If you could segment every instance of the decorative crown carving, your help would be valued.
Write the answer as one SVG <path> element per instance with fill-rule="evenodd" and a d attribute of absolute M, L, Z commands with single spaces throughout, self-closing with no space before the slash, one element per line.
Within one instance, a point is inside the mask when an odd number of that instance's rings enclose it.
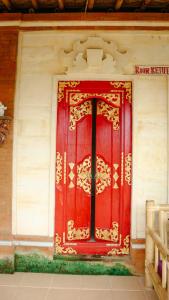
<path fill-rule="evenodd" d="M 73 45 L 73 49 L 67 53 L 64 49 L 61 53 L 65 69 L 65 73 L 93 73 L 116 74 L 125 74 L 124 67 L 128 62 L 128 55 L 127 50 L 123 49 L 123 50 L 119 48 L 117 44 L 113 41 L 106 41 L 100 37 L 88 37 L 86 41 L 77 40 Z"/>

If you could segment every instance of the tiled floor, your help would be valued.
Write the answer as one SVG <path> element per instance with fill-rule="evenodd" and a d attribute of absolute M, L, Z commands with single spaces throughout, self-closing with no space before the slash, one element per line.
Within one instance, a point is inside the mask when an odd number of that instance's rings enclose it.
<path fill-rule="evenodd" d="M 142 277 L 101 276 L 69 275 L 42 274 L 28 273 L 16 273 L 13 275 L 8 275 L 0 274 L 0 300 L 62 300 L 66 299 L 71 300 L 121 300 L 158 300 L 154 292 L 145 290 L 144 285 L 144 278 Z"/>

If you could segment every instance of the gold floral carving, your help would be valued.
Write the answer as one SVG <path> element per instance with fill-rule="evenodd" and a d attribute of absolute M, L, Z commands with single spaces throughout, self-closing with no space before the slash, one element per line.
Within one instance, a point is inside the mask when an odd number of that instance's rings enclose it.
<path fill-rule="evenodd" d="M 120 107 L 120 94 L 115 92 L 109 93 L 83 93 L 75 91 L 70 93 L 69 92 L 70 105 L 76 105 L 81 102 L 90 98 L 96 97 L 98 98 L 102 98 L 108 102 L 117 106 Z"/>
<path fill-rule="evenodd" d="M 105 163 L 103 159 L 97 156 L 96 159 L 96 194 L 99 194 L 103 192 L 105 188 L 111 185 L 111 168 Z"/>
<path fill-rule="evenodd" d="M 123 242 L 124 246 L 122 248 L 118 249 L 115 248 L 108 252 L 108 255 L 120 255 L 129 254 L 130 237 L 129 235 L 128 235 L 124 238 Z"/>
<path fill-rule="evenodd" d="M 60 153 L 58 151 L 56 154 L 56 182 L 58 185 L 61 180 L 62 178 L 62 157 Z"/>
<path fill-rule="evenodd" d="M 109 83 L 115 88 L 124 88 L 126 91 L 126 98 L 130 104 L 132 101 L 132 83 L 129 81 L 114 81 Z"/>
<path fill-rule="evenodd" d="M 97 156 L 96 159 L 96 194 L 99 194 L 103 192 L 105 188 L 111 185 L 111 168 L 105 163 L 103 159 Z M 84 160 L 81 164 L 77 166 L 77 186 L 81 187 L 86 193 L 90 194 L 91 192 L 91 157 L 89 156 L 88 158 L 84 159 Z"/>
<path fill-rule="evenodd" d="M 112 122 L 113 124 L 113 128 L 114 130 L 118 130 L 119 128 L 119 108 L 112 107 L 106 103 L 102 101 L 100 101 L 98 102 L 97 113 L 98 115 L 102 115 L 106 117 L 107 119 L 108 120 Z"/>
<path fill-rule="evenodd" d="M 70 106 L 70 121 L 69 128 L 70 130 L 74 130 L 76 127 L 76 122 L 78 121 L 86 115 L 87 115 L 91 114 L 92 110 L 91 101 L 87 101 L 79 105 L 74 107 Z"/>
<path fill-rule="evenodd" d="M 85 192 L 90 194 L 91 190 L 91 156 L 87 157 L 89 158 L 85 158 L 81 164 L 77 166 L 77 186 L 81 187 Z"/>
<path fill-rule="evenodd" d="M 74 240 L 81 240 L 88 239 L 90 236 L 90 229 L 86 227 L 87 228 L 77 228 L 77 230 L 74 226 L 74 222 L 73 220 L 69 220 L 67 223 L 67 238 L 69 241 Z"/>
<path fill-rule="evenodd" d="M 80 83 L 80 81 L 60 81 L 58 84 L 58 102 L 61 102 L 63 100 L 64 96 L 64 89 L 67 87 L 75 87 L 79 85 Z"/>
<path fill-rule="evenodd" d="M 96 238 L 103 240 L 105 240 L 115 242 L 119 241 L 118 240 L 118 231 L 119 227 L 117 222 L 112 222 L 112 228 L 110 229 L 106 229 L 96 228 Z"/>
<path fill-rule="evenodd" d="M 127 185 L 131 185 L 131 181 L 132 167 L 132 157 L 130 152 L 125 158 L 125 181 L 129 184 Z"/>
<path fill-rule="evenodd" d="M 65 247 L 61 246 L 62 241 L 61 238 L 58 233 L 56 233 L 55 242 L 55 254 L 61 255 L 62 254 L 77 254 L 77 251 L 74 249 L 70 247 Z"/>

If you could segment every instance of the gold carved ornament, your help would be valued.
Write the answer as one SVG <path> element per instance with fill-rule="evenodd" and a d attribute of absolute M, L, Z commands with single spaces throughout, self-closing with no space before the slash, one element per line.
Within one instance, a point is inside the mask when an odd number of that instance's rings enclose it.
<path fill-rule="evenodd" d="M 62 179 L 62 157 L 60 153 L 58 151 L 56 154 L 56 183 L 59 184 L 59 183 Z"/>
<path fill-rule="evenodd" d="M 67 223 L 67 238 L 69 241 L 74 240 L 81 240 L 88 239 L 90 236 L 90 229 L 86 227 L 87 228 L 77 228 L 77 230 L 74 226 L 74 222 L 73 220 L 69 220 Z"/>
<path fill-rule="evenodd" d="M 86 193 L 90 194 L 91 192 L 91 156 L 88 156 L 90 157 L 84 159 L 81 164 L 80 163 L 77 167 L 77 186 L 81 187 Z"/>
<path fill-rule="evenodd" d="M 97 156 L 96 159 L 96 194 L 98 194 L 102 193 L 105 189 L 107 187 L 111 185 L 111 168 L 105 163 L 103 159 Z M 90 157 L 84 159 L 81 164 L 80 163 L 77 167 L 77 186 L 81 187 L 84 191 L 85 192 L 89 194 L 91 193 L 91 156 L 88 156 Z"/>
<path fill-rule="evenodd" d="M 114 130 L 118 130 L 119 128 L 119 108 L 112 107 L 106 103 L 102 101 L 99 101 L 98 104 L 97 109 L 97 113 L 98 115 L 102 115 L 106 117 L 109 122 L 110 120 L 113 124 L 113 128 Z"/>
<path fill-rule="evenodd" d="M 109 229 L 96 228 L 96 238 L 103 240 L 112 241 L 112 242 L 116 242 L 118 241 L 118 237 L 119 231 L 118 233 L 119 227 L 117 222 L 112 222 L 112 227 L 113 228 Z"/>
<path fill-rule="evenodd" d="M 118 183 L 119 173 L 118 175 L 119 164 L 115 163 L 113 165 L 113 173 L 114 171 L 113 176 L 114 181 L 113 188 L 114 189 L 118 189 L 119 187 Z"/>
<path fill-rule="evenodd" d="M 61 246 L 62 241 L 61 238 L 58 233 L 56 233 L 55 240 L 55 254 L 59 255 L 64 254 L 77 254 L 77 251 L 74 249 L 70 247 L 65 247 Z"/>
<path fill-rule="evenodd" d="M 76 122 L 77 122 L 85 116 L 91 114 L 92 112 L 92 106 L 91 101 L 87 101 L 77 106 L 70 106 L 70 112 L 69 129 L 71 130 L 75 130 L 76 126 Z M 112 122 L 114 131 L 119 129 L 119 108 L 112 107 L 108 104 L 103 101 L 99 101 L 97 107 L 97 114 L 105 116 L 107 119 L 108 120 Z"/>
<path fill-rule="evenodd" d="M 126 97 L 127 101 L 131 104 L 132 100 L 132 83 L 129 81 L 114 81 L 109 83 L 115 88 L 122 88 L 126 90 Z"/>
<path fill-rule="evenodd" d="M 125 181 L 129 184 L 127 185 L 131 185 L 132 168 L 132 157 L 130 152 L 125 158 Z"/>
<path fill-rule="evenodd" d="M 91 101 L 87 101 L 79 105 L 74 107 L 75 106 L 70 106 L 70 112 L 69 129 L 71 130 L 75 130 L 76 126 L 76 122 L 77 122 L 81 119 L 86 115 L 88 115 L 92 113 L 92 108 Z"/>
<path fill-rule="evenodd" d="M 111 168 L 105 163 L 103 159 L 97 156 L 96 159 L 96 194 L 98 194 L 102 193 L 105 189 L 107 187 L 111 185 Z"/>
<path fill-rule="evenodd" d="M 73 169 L 74 169 L 75 163 L 71 162 L 69 164 L 70 171 L 68 176 L 69 176 L 70 181 L 69 184 L 69 188 L 71 189 L 75 187 L 73 186 L 75 186 L 73 181 L 75 176 Z"/>
<path fill-rule="evenodd" d="M 90 98 L 95 98 L 93 97 L 102 98 L 104 99 L 108 102 L 117 106 L 118 107 L 120 107 L 120 94 L 118 92 L 106 93 L 84 93 L 77 91 L 71 91 L 69 94 L 69 104 L 72 105 L 76 105 L 81 102 Z"/>
<path fill-rule="evenodd" d="M 63 100 L 64 96 L 64 89 L 67 87 L 75 87 L 79 85 L 80 83 L 80 81 L 59 81 L 58 86 L 58 102 L 61 102 Z"/>
<path fill-rule="evenodd" d="M 123 242 L 124 246 L 122 248 L 118 249 L 115 248 L 108 252 L 107 254 L 110 255 L 122 255 L 129 254 L 130 238 L 130 236 L 128 235 L 124 238 Z"/>

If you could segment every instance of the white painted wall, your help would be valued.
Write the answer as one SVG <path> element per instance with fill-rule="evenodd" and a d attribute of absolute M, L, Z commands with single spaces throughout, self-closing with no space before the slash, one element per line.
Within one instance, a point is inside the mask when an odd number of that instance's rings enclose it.
<path fill-rule="evenodd" d="M 124 67 L 122 76 L 114 74 L 96 74 L 91 70 L 91 75 L 75 74 L 69 75 L 66 79 L 83 78 L 109 80 L 128 79 L 133 81 L 133 178 L 132 201 L 132 238 L 144 238 L 145 199 L 154 199 L 159 203 L 167 203 L 167 100 L 167 76 L 137 76 L 133 75 L 135 64 L 150 65 L 169 65 L 169 34 L 165 33 L 142 32 L 80 31 L 76 32 L 72 31 L 28 32 L 21 33 L 20 38 L 18 61 L 17 86 L 15 104 L 14 159 L 13 216 L 13 234 L 53 236 L 54 228 L 54 207 L 55 201 L 54 197 L 55 145 L 55 131 L 56 103 L 55 82 L 62 77 L 65 71 L 62 54 L 64 48 L 67 52 L 72 50 L 74 42 L 78 40 L 86 40 L 88 36 L 95 36 L 102 37 L 106 41 L 114 41 L 121 52 L 127 51 L 127 56 L 115 58 L 123 62 Z"/>

